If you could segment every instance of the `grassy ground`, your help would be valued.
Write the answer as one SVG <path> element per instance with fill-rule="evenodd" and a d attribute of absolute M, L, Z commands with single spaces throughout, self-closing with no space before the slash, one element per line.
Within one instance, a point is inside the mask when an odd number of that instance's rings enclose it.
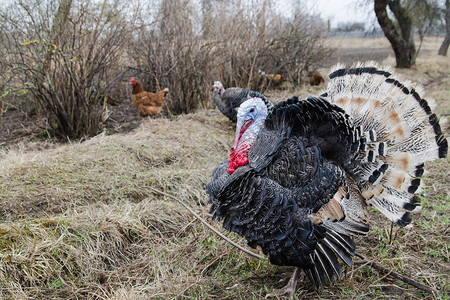
<path fill-rule="evenodd" d="M 140 127 L 127 134 L 100 135 L 82 143 L 73 143 L 60 146 L 37 143 L 17 144 L 0 150 L 0 299 L 55 299 L 59 298 L 130 299 L 261 299 L 268 292 L 283 285 L 279 281 L 290 268 L 273 266 L 265 260 L 257 260 L 235 249 L 212 233 L 176 202 L 151 191 L 148 187 L 154 187 L 179 197 L 210 221 L 205 186 L 214 167 L 227 156 L 234 134 L 234 127 L 216 110 L 205 110 L 170 119 L 162 118 L 144 120 Z M 450 249 L 449 158 L 431 164 L 425 179 L 425 192 L 421 195 L 423 210 L 414 216 L 414 228 L 410 230 L 394 227 L 377 213 L 372 213 L 370 236 L 357 239 L 358 253 L 384 266 L 438 290 L 438 298 L 449 299 Z M 425 299 L 433 296 L 356 261 L 354 268 L 347 268 L 343 279 L 316 292 L 307 280 L 298 284 L 297 299 Z M 450 63 L 448 59 L 424 51 L 413 70 L 398 70 L 405 76 L 422 84 L 437 102 L 437 112 L 443 115 L 450 112 Z M 280 100 L 292 95 L 318 94 L 320 88 L 307 87 L 294 91 L 273 92 L 270 96 Z M 229 237 L 245 246 L 245 241 L 236 235 L 227 233 Z M 392 58 L 386 58 L 385 63 L 393 64 Z M 430 41 L 427 47 L 438 47 Z M 446 137 L 450 132 L 445 125 Z M 217 229 L 221 226 L 211 221 Z"/>

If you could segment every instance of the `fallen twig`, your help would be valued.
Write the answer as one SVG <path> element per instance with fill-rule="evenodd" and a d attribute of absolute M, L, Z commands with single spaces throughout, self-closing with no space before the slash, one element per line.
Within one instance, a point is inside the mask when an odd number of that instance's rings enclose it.
<path fill-rule="evenodd" d="M 264 259 L 265 258 L 260 255 L 252 252 L 244 248 L 231 240 L 221 233 L 211 225 L 199 215 L 193 211 L 190 207 L 181 200 L 169 194 L 152 187 L 147 187 L 157 193 L 168 197 L 176 201 L 186 208 L 189 212 L 190 212 L 200 221 L 206 226 L 218 235 L 223 239 L 235 247 L 244 252 L 256 258 L 260 259 Z"/>
<path fill-rule="evenodd" d="M 373 261 L 369 261 L 363 256 L 357 253 L 354 255 L 358 257 L 363 260 L 357 263 L 366 264 L 376 269 L 388 274 L 393 277 L 413 286 L 417 288 L 432 294 L 434 298 L 438 299 L 438 295 L 436 290 L 430 287 L 416 281 L 410 278 L 400 274 L 385 267 Z"/>

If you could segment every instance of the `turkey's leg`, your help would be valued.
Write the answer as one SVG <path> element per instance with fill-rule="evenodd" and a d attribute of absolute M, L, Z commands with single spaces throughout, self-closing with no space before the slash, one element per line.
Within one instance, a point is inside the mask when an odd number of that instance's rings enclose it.
<path fill-rule="evenodd" d="M 292 299 L 295 292 L 299 274 L 301 273 L 303 276 L 303 271 L 300 267 L 296 267 L 293 272 L 286 286 L 280 289 L 276 289 L 271 293 L 267 294 L 265 298 L 274 297 L 278 297 L 284 295 L 289 294 L 290 298 L 291 299 Z"/>

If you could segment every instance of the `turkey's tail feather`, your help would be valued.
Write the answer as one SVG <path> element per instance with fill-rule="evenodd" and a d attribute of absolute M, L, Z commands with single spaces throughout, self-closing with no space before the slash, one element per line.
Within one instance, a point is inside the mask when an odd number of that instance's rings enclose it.
<path fill-rule="evenodd" d="M 408 81 L 401 82 L 394 77 L 389 69 L 381 70 L 373 63 L 365 63 L 346 69 L 338 65 L 330 75 L 330 80 L 325 96 L 329 97 L 330 101 L 344 109 L 353 119 L 354 133 L 352 137 L 352 150 L 356 154 L 349 166 L 367 203 L 373 205 L 387 217 L 401 226 L 409 224 L 411 220 L 408 212 L 415 209 L 419 204 L 418 198 L 413 194 L 420 191 L 421 182 L 420 178 L 424 172 L 424 162 L 446 157 L 448 149 L 448 144 L 441 131 L 438 118 L 432 111 L 433 101 L 427 101 L 420 96 L 423 92 L 422 88 Z"/>
<path fill-rule="evenodd" d="M 309 268 L 304 268 L 305 273 L 317 288 L 318 287 L 325 285 L 325 277 L 329 283 L 334 281 L 336 274 L 339 279 L 342 277 L 342 272 L 340 264 L 338 263 L 337 256 L 347 265 L 351 267 L 353 262 L 351 257 L 355 255 L 355 245 L 351 238 L 344 234 L 339 233 L 328 228 L 326 235 L 317 245 L 316 249 L 310 255 L 310 259 L 314 264 Z"/>

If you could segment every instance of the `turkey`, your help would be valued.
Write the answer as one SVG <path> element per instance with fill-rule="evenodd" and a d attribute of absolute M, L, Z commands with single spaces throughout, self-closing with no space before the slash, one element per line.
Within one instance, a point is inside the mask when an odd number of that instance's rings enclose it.
<path fill-rule="evenodd" d="M 273 106 L 269 100 L 263 95 L 255 91 L 245 89 L 236 87 L 225 89 L 220 81 L 215 81 L 213 88 L 213 97 L 216 104 L 220 111 L 229 119 L 233 122 L 237 122 L 237 110 L 242 103 L 248 99 L 253 97 L 257 97 L 263 100 L 269 110 L 271 110 Z"/>
<path fill-rule="evenodd" d="M 211 180 L 206 187 L 214 219 L 221 221 L 224 228 L 245 237 L 250 247 L 259 246 L 272 264 L 296 267 L 287 286 L 268 295 L 273 297 L 295 292 L 298 274 L 304 273 L 317 288 L 342 276 L 339 260 L 351 267 L 355 250 L 354 236 L 367 234 L 369 230 L 367 205 L 371 205 L 400 226 L 407 226 L 411 221 L 410 212 L 419 206 L 418 197 L 413 194 L 419 191 L 425 162 L 446 157 L 448 148 L 447 140 L 443 137 L 437 116 L 433 114 L 429 105 L 420 95 L 422 89 L 408 82 L 400 83 L 389 70 L 382 70 L 372 64 L 359 64 L 348 69 L 338 65 L 331 74 L 327 91 L 320 96 L 299 100 L 296 96 L 278 104 L 269 113 L 264 102 L 256 97 L 248 100 L 239 107 L 235 139 L 228 159 L 219 164 L 213 172 Z"/>

